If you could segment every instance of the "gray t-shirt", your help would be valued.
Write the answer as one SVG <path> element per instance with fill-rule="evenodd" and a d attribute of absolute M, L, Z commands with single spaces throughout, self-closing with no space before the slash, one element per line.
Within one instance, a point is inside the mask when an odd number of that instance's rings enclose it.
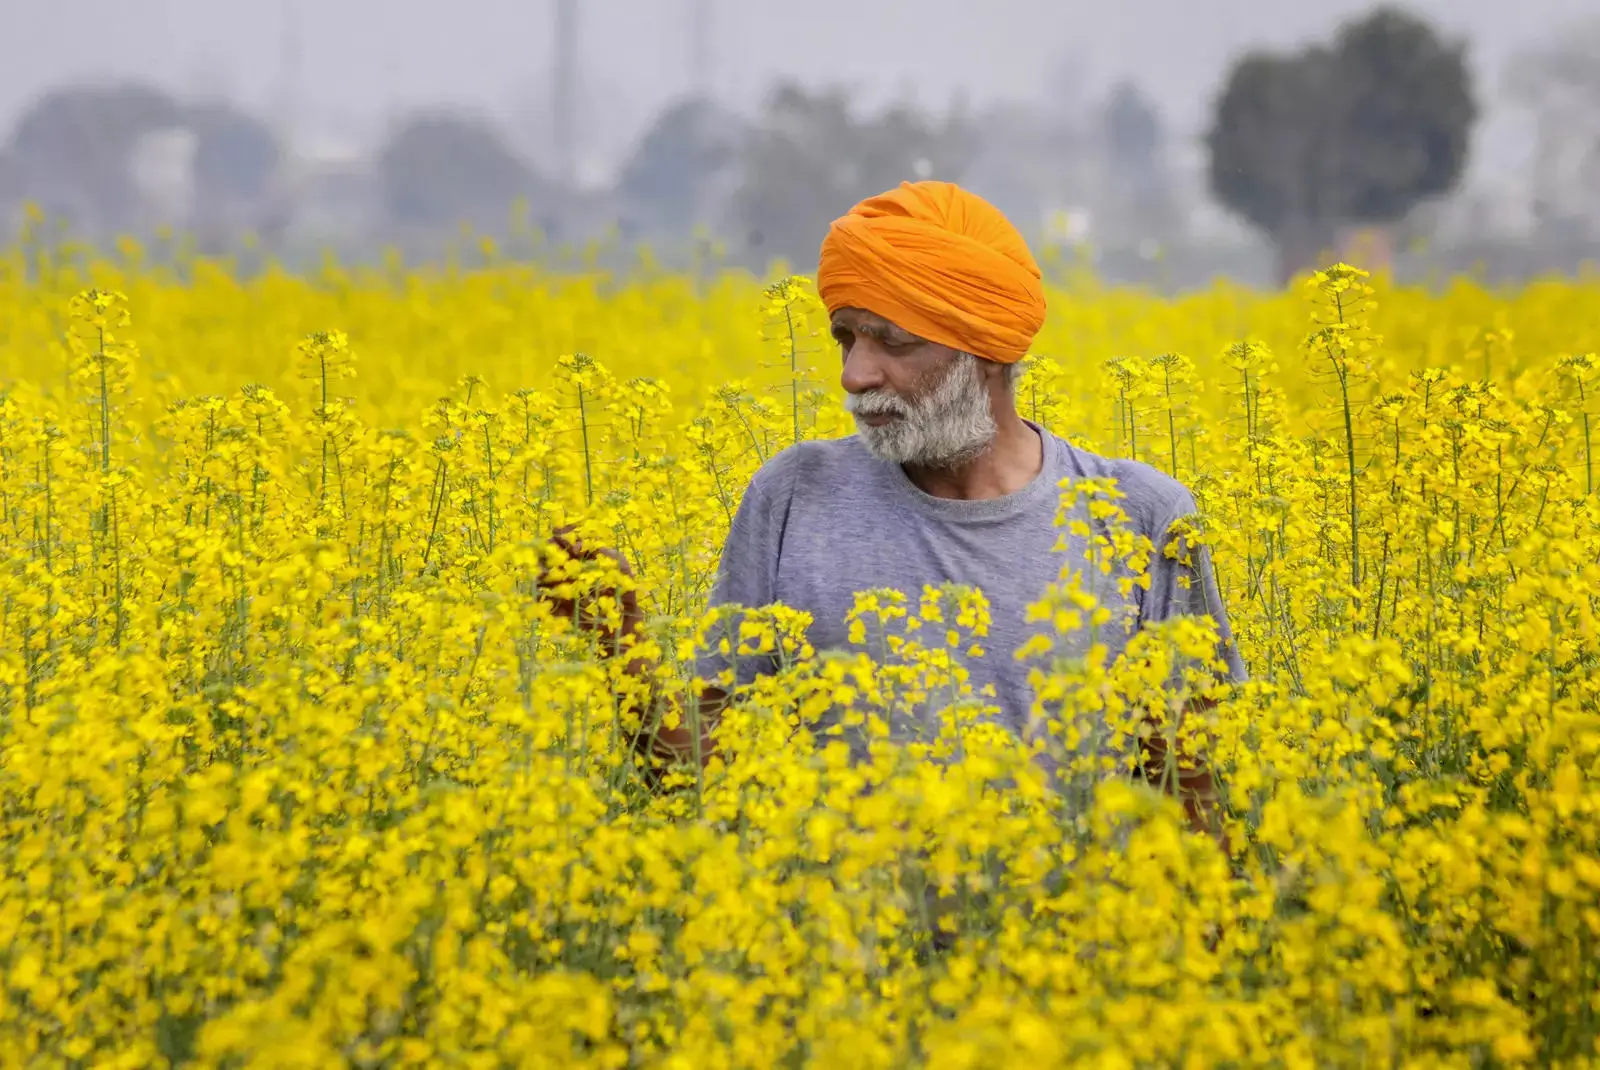
<path fill-rule="evenodd" d="M 1001 498 L 965 501 L 934 497 L 919 489 L 898 465 L 876 460 L 856 437 L 802 442 L 775 455 L 754 476 L 734 518 L 709 604 L 757 608 L 779 603 L 811 614 L 808 638 L 817 651 L 861 649 L 850 644 L 845 620 L 858 590 L 898 588 L 915 613 L 925 585 L 960 584 L 981 589 L 990 606 L 991 622 L 982 657 L 965 659 L 975 694 L 991 684 L 1002 722 L 1020 732 L 1027 723 L 1033 702 L 1028 662 L 1019 662 L 1013 654 L 1034 633 L 1051 629 L 1048 622 L 1027 622 L 1027 608 L 1060 578 L 1064 566 L 1085 569 L 1086 540 L 1055 524 L 1063 479 L 1113 478 L 1124 497 L 1117 502 L 1133 530 L 1152 539 L 1148 590 L 1135 589 L 1125 601 L 1105 576 L 1084 577 L 1140 624 L 1186 614 L 1211 614 L 1224 638 L 1223 655 L 1235 680 L 1246 676 L 1231 637 L 1209 559 L 1200 547 L 1187 566 L 1163 554 L 1171 526 L 1196 512 L 1195 502 L 1183 484 L 1144 463 L 1098 457 L 1036 427 L 1044 446 L 1043 468 L 1025 488 Z M 1113 623 L 1095 636 L 1117 654 L 1126 643 L 1127 628 Z M 699 673 L 709 680 L 727 668 L 727 661 L 713 651 L 701 659 Z M 771 666 L 743 657 L 738 663 L 741 684 Z M 1092 638 L 1085 631 L 1079 652 L 1086 650 Z"/>

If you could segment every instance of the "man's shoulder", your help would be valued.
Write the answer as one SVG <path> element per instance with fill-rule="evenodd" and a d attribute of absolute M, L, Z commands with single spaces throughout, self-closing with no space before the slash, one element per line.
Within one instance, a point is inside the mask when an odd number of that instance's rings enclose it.
<path fill-rule="evenodd" d="M 1155 538 L 1175 521 L 1196 511 L 1196 505 L 1191 492 L 1185 484 L 1168 473 L 1147 463 L 1130 459 L 1104 456 L 1056 438 L 1057 448 L 1062 451 L 1063 466 L 1069 478 L 1108 478 L 1114 480 L 1123 497 L 1119 503 L 1137 529 Z"/>
<path fill-rule="evenodd" d="M 839 477 L 859 471 L 872 458 L 854 435 L 845 438 L 807 440 L 788 446 L 764 462 L 754 476 L 751 486 L 765 493 L 779 493 L 789 497 L 797 486 L 831 485 Z"/>

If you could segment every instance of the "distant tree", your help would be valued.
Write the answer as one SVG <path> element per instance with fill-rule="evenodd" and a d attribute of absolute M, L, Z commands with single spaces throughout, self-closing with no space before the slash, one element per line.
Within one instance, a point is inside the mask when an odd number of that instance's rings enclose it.
<path fill-rule="evenodd" d="M 0 220 L 4 219 L 6 213 L 19 207 L 23 194 L 20 170 L 14 157 L 6 150 L 0 148 Z"/>
<path fill-rule="evenodd" d="M 1328 127 L 1332 57 L 1320 50 L 1293 57 L 1254 53 L 1237 62 L 1216 108 L 1216 116 L 1208 138 L 1211 189 L 1220 202 L 1266 233 L 1277 246 L 1281 273 L 1287 276 L 1332 244 L 1339 220 L 1339 209 L 1329 202 L 1336 178 L 1329 163 L 1337 134 Z"/>
<path fill-rule="evenodd" d="M 1163 234 L 1172 229 L 1175 224 L 1166 151 L 1166 136 L 1161 117 L 1155 104 L 1132 82 L 1124 81 L 1115 85 L 1099 113 L 1099 134 L 1111 185 L 1112 199 L 1133 229 L 1142 231 L 1141 238 Z"/>
<path fill-rule="evenodd" d="M 1400 11 L 1386 9 L 1343 27 L 1335 42 L 1338 77 L 1345 91 L 1341 125 L 1351 151 L 1342 155 L 1341 165 L 1350 176 L 1350 219 L 1355 222 L 1388 223 L 1400 219 L 1420 200 L 1453 190 L 1466 166 L 1477 109 L 1463 45 L 1441 41 L 1429 25 Z"/>
<path fill-rule="evenodd" d="M 534 193 L 538 181 L 528 166 L 512 151 L 493 124 L 477 117 L 441 111 L 431 111 L 413 115 L 394 129 L 380 150 L 377 167 L 385 214 L 396 223 L 429 227 L 446 227 L 463 223 L 491 227 L 509 221 L 514 201 Z"/>
<path fill-rule="evenodd" d="M 1101 123 L 1108 154 L 1128 172 L 1150 171 L 1158 167 L 1163 147 L 1164 135 L 1161 119 L 1153 102 L 1132 82 L 1122 81 L 1114 86 L 1102 110 Z"/>
<path fill-rule="evenodd" d="M 927 178 L 957 179 L 972 155 L 972 135 L 959 112 L 938 123 L 907 106 L 896 106 L 870 118 L 857 115 L 847 94 L 836 89 L 815 93 L 788 84 L 770 96 L 760 123 L 746 140 L 742 154 L 742 181 L 734 199 L 734 213 L 745 234 L 744 258 L 756 268 L 779 255 L 800 266 L 813 265 L 828 224 L 860 199 L 896 186 L 900 181 Z"/>
<path fill-rule="evenodd" d="M 71 85 L 48 91 L 24 112 L 11 133 L 5 149 L 13 161 L 16 183 L 23 197 L 37 202 L 48 213 L 64 217 L 88 232 L 103 233 L 133 226 L 139 218 L 142 198 L 131 168 L 134 151 L 146 135 L 182 125 L 182 108 L 161 90 L 137 83 Z"/>
<path fill-rule="evenodd" d="M 1511 99 L 1531 113 L 1537 134 L 1532 177 L 1533 212 L 1543 225 L 1567 230 L 1600 228 L 1600 17 L 1565 28 L 1559 35 L 1514 57 L 1507 73 L 1507 89 Z"/>
<path fill-rule="evenodd" d="M 1208 142 L 1212 191 L 1223 204 L 1264 231 L 1278 247 L 1281 276 L 1287 278 L 1334 245 L 1349 226 L 1396 224 L 1421 201 L 1452 190 L 1464 170 L 1477 111 L 1462 46 L 1441 41 L 1426 23 L 1395 9 L 1380 9 L 1365 19 L 1343 26 L 1330 47 L 1314 47 L 1292 56 L 1253 53 L 1237 61 L 1218 100 Z"/>
<path fill-rule="evenodd" d="M 194 177 L 197 195 L 203 200 L 230 202 L 257 202 L 266 197 L 280 165 L 280 148 L 277 137 L 264 121 L 227 103 L 205 102 L 186 109 L 183 122 L 195 136 Z"/>
<path fill-rule="evenodd" d="M 639 213 L 644 223 L 655 229 L 682 233 L 699 220 L 713 185 L 735 165 L 744 132 L 738 119 L 703 98 L 690 98 L 667 107 L 648 130 L 622 169 L 616 189 L 630 209 Z"/>

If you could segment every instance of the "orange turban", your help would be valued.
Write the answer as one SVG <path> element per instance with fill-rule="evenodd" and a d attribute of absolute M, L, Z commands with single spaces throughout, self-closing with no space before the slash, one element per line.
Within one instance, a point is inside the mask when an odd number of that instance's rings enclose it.
<path fill-rule="evenodd" d="M 859 307 L 923 338 L 1005 364 L 1022 360 L 1046 316 L 1041 274 L 1021 235 L 997 208 L 976 195 L 948 182 L 902 183 L 897 189 L 866 199 L 833 223 L 821 247 L 818 280 L 821 297 L 830 314 L 842 307 Z"/>

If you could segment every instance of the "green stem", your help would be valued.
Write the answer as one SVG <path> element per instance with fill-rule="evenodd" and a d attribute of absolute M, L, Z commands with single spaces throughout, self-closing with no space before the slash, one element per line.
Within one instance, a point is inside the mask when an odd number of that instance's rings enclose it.
<path fill-rule="evenodd" d="M 113 646 L 120 649 L 125 617 L 123 580 L 120 556 L 120 520 L 116 500 L 116 492 L 114 487 L 111 492 L 108 505 L 112 542 L 114 585 L 114 617 Z"/>
<path fill-rule="evenodd" d="M 422 563 L 424 567 L 428 564 L 432 546 L 435 540 L 439 518 L 445 496 L 446 484 L 446 463 L 442 455 L 438 462 L 435 482 L 436 494 L 434 499 L 430 529 L 423 556 Z"/>
<path fill-rule="evenodd" d="M 592 504 L 593 496 L 592 463 L 586 408 L 586 402 L 584 390 L 580 382 L 577 389 L 581 431 L 584 454 L 586 498 L 587 504 Z"/>
<path fill-rule="evenodd" d="M 1348 492 L 1348 513 L 1351 547 L 1350 579 L 1352 590 L 1358 590 L 1360 580 L 1358 532 L 1357 476 L 1353 436 L 1353 421 L 1349 397 L 1347 371 L 1341 366 L 1339 373 L 1343 411 L 1347 460 Z"/>
<path fill-rule="evenodd" d="M 109 394 L 107 368 L 107 361 L 104 345 L 104 329 L 99 328 L 99 350 L 98 354 L 102 443 L 102 473 L 110 473 L 110 439 Z"/>
<path fill-rule="evenodd" d="M 1585 459 L 1586 485 L 1586 494 L 1592 495 L 1594 491 L 1592 445 L 1591 437 L 1590 418 L 1586 406 L 1586 394 L 1583 380 L 1580 375 L 1577 381 L 1582 417 Z"/>
<path fill-rule="evenodd" d="M 1169 444 L 1171 464 L 1171 474 L 1175 480 L 1178 476 L 1177 465 L 1177 443 L 1175 425 L 1175 414 L 1172 396 L 1171 375 L 1171 365 L 1166 363 L 1163 367 L 1164 377 L 1164 387 L 1169 427 Z"/>
<path fill-rule="evenodd" d="M 319 509 L 325 506 L 328 477 L 328 453 L 329 445 L 326 431 L 328 396 L 327 358 L 325 352 L 319 354 L 319 367 L 321 404 L 317 414 L 322 430 L 321 453 L 321 475 L 319 491 Z"/>

